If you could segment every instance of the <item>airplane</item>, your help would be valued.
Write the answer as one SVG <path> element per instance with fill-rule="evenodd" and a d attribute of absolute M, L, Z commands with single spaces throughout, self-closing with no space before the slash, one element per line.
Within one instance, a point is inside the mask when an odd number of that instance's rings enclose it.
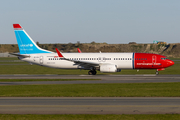
<path fill-rule="evenodd" d="M 168 67 L 174 65 L 174 62 L 168 59 L 164 56 L 158 54 L 148 53 L 133 53 L 135 52 L 127 53 L 83 53 L 78 50 L 81 53 L 61 53 L 56 47 L 56 52 L 45 50 L 39 47 L 19 24 L 13 24 L 14 30 L 18 45 L 20 53 L 10 53 L 17 56 L 18 56 L 19 59 L 30 63 L 48 67 L 60 69 L 80 69 L 89 70 L 88 73 L 90 75 L 96 75 L 97 71 L 108 73 L 119 72 L 123 69 L 156 69 L 156 74 L 159 74 L 158 70 L 159 71 L 163 70 Z"/>

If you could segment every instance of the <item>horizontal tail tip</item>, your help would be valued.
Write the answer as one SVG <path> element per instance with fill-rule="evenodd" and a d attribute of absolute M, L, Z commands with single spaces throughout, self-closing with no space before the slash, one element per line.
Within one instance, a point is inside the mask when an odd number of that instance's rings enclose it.
<path fill-rule="evenodd" d="M 18 24 L 13 24 L 13 27 L 16 28 L 23 28 Z"/>

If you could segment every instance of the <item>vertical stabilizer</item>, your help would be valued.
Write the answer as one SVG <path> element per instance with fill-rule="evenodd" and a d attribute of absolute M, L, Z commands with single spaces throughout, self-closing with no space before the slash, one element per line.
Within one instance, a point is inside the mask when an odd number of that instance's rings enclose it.
<path fill-rule="evenodd" d="M 39 48 L 36 44 L 26 32 L 19 24 L 13 24 L 14 30 L 18 45 L 20 53 L 21 54 L 31 54 L 46 53 L 51 53 L 53 52 L 49 51 Z"/>

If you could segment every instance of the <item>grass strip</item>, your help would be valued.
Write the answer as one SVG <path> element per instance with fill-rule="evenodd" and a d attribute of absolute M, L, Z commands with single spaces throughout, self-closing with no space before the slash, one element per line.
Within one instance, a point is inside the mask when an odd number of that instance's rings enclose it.
<path fill-rule="evenodd" d="M 18 57 L 0 57 L 0 60 L 19 60 Z"/>
<path fill-rule="evenodd" d="M 180 120 L 180 115 L 178 114 L 168 114 L 162 115 L 164 114 L 147 115 L 11 115 L 1 114 L 0 117 L 1 120 L 47 120 L 51 119 L 56 120 L 93 120 L 91 119 L 96 120 Z"/>
<path fill-rule="evenodd" d="M 180 83 L 121 83 L 115 84 L 69 84 L 49 85 L 21 85 L 13 86 L 15 85 L 4 86 L 0 86 L 0 97 L 180 97 Z"/>
<path fill-rule="evenodd" d="M 37 81 L 80 81 L 93 80 L 102 80 L 100 79 L 0 79 L 0 82 L 24 82 Z"/>

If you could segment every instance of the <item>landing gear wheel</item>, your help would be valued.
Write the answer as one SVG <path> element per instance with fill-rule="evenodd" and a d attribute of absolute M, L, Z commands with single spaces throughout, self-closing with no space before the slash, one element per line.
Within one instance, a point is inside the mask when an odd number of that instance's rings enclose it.
<path fill-rule="evenodd" d="M 92 71 L 92 74 L 95 75 L 96 75 L 97 72 L 96 71 Z"/>
<path fill-rule="evenodd" d="M 160 72 L 156 71 L 156 75 L 160 74 L 158 73 Z"/>
<path fill-rule="evenodd" d="M 88 74 L 91 75 L 93 74 L 93 71 L 89 71 Z"/>
<path fill-rule="evenodd" d="M 87 73 L 90 75 L 96 75 L 97 72 L 95 70 L 91 70 Z"/>

